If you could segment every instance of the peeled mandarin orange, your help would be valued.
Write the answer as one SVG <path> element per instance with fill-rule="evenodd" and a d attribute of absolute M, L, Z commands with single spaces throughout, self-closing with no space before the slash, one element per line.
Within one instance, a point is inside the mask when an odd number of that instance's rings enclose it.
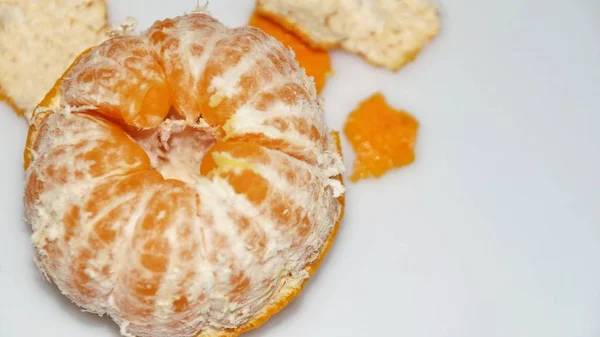
<path fill-rule="evenodd" d="M 295 297 L 328 250 L 341 220 L 344 188 L 340 176 L 343 167 L 336 137 L 329 134 L 313 85 L 284 46 L 260 30 L 250 27 L 230 29 L 206 14 L 197 13 L 157 22 L 141 36 L 115 37 L 81 55 L 58 82 L 33 114 L 25 152 L 26 179 L 25 194 L 26 218 L 32 226 L 37 266 L 67 297 L 87 311 L 108 315 L 119 325 L 124 336 L 192 336 L 217 337 L 236 336 L 263 323 Z"/>
<path fill-rule="evenodd" d="M 256 27 L 277 39 L 284 45 L 293 49 L 295 56 L 301 67 L 305 69 L 308 76 L 312 76 L 315 82 L 317 93 L 321 92 L 325 85 L 327 77 L 332 73 L 330 57 L 327 51 L 314 48 L 290 31 L 271 20 L 254 12 L 249 21 L 249 25 Z"/>
<path fill-rule="evenodd" d="M 390 107 L 382 94 L 377 93 L 360 103 L 359 107 L 350 113 L 345 123 L 344 131 L 356 154 L 356 159 L 353 172 L 350 177 L 351 181 L 372 177 L 380 177 L 391 169 L 396 168 L 412 163 L 415 157 L 414 149 L 418 128 L 418 121 L 408 113 Z"/>

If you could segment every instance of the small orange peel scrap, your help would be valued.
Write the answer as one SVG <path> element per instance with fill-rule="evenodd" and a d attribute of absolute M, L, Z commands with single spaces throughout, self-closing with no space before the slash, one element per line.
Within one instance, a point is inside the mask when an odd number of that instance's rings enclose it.
<path fill-rule="evenodd" d="M 265 17 L 254 12 L 249 21 L 249 25 L 258 28 L 262 30 L 276 39 L 286 46 L 292 48 L 295 53 L 296 59 L 302 68 L 304 68 L 308 76 L 312 76 L 315 82 L 317 93 L 320 94 L 324 87 L 327 79 L 332 73 L 330 57 L 327 51 L 313 48 L 306 42 L 285 28 Z"/>
<path fill-rule="evenodd" d="M 354 182 L 366 178 L 381 176 L 391 169 L 398 168 L 412 163 L 415 157 L 414 149 L 419 123 L 415 118 L 406 112 L 390 107 L 381 93 L 376 93 L 359 104 L 358 108 L 350 113 L 344 125 L 344 131 L 356 154 L 353 172 L 348 179 Z"/>

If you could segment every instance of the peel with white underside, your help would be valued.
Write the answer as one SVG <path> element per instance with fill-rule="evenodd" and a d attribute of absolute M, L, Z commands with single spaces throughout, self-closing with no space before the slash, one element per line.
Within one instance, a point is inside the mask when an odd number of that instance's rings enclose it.
<path fill-rule="evenodd" d="M 392 70 L 397 70 L 410 61 L 439 33 L 440 27 L 438 8 L 429 0 L 257 0 L 257 11 L 295 32 L 309 43 L 318 48 L 328 48 L 339 47 L 362 56 L 372 64 L 385 67 Z"/>
<path fill-rule="evenodd" d="M 0 0 L 0 100 L 6 100 L 19 115 L 30 113 L 52 87 L 55 81 L 82 51 L 101 42 L 107 38 L 107 7 L 104 0 Z"/>

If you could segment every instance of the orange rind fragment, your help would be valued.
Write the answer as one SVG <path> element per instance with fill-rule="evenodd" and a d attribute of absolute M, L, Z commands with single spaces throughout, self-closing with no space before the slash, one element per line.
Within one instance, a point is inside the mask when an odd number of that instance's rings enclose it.
<path fill-rule="evenodd" d="M 55 80 L 82 50 L 98 44 L 107 38 L 108 18 L 108 8 L 105 0 L 92 0 L 80 1 L 64 0 L 24 1 L 2 0 L 0 4 L 0 45 L 2 50 L 0 54 L 0 101 L 4 102 L 20 116 L 30 114 L 52 86 Z"/>
<path fill-rule="evenodd" d="M 440 26 L 439 9 L 430 0 L 396 0 L 348 1 L 332 0 L 310 1 L 286 0 L 256 0 L 256 12 L 277 23 L 305 41 L 313 47 L 322 49 L 339 48 L 361 56 L 373 65 L 396 71 L 415 58 L 419 52 L 439 34 Z"/>
<path fill-rule="evenodd" d="M 395 109 L 389 106 L 381 93 L 377 93 L 360 103 L 356 110 L 352 111 L 345 122 L 344 131 L 356 153 L 356 159 L 353 172 L 350 177 L 351 181 L 355 182 L 361 179 L 381 176 L 391 169 L 398 168 L 412 163 L 415 157 L 413 149 L 415 144 L 419 124 L 415 118 L 406 112 Z"/>
<path fill-rule="evenodd" d="M 312 76 L 315 82 L 317 93 L 320 94 L 324 87 L 327 79 L 332 73 L 331 63 L 329 55 L 327 51 L 315 48 L 296 35 L 291 31 L 287 29 L 266 17 L 253 12 L 248 24 L 262 30 L 276 39 L 281 42 L 284 46 L 292 48 L 295 53 L 296 59 L 299 63 L 301 67 L 305 69 L 308 76 Z"/>

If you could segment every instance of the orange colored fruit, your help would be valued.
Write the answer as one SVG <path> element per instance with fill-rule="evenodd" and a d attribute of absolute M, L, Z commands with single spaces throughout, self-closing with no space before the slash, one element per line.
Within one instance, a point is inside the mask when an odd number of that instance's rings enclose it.
<path fill-rule="evenodd" d="M 121 121 L 139 128 L 151 128 L 160 124 L 169 111 L 170 106 L 168 89 L 164 73 L 152 55 L 150 50 L 140 37 L 125 36 L 112 38 L 110 43 L 104 43 L 84 54 L 81 58 L 67 73 L 63 80 L 61 91 L 64 103 L 74 106 L 95 106 L 103 115 L 117 121 Z"/>
<path fill-rule="evenodd" d="M 288 30 L 271 20 L 254 12 L 249 21 L 249 25 L 256 27 L 277 39 L 284 45 L 293 49 L 295 54 L 296 59 L 305 70 L 307 75 L 313 77 L 317 89 L 317 93 L 321 93 L 325 85 L 327 79 L 332 73 L 330 57 L 326 50 L 316 49 L 312 47 L 302 39 L 297 36 L 292 32 Z"/>
<path fill-rule="evenodd" d="M 337 137 L 329 134 L 315 90 L 286 48 L 256 28 L 229 29 L 206 14 L 196 13 L 155 23 L 142 37 L 131 36 L 114 38 L 84 53 L 57 83 L 33 115 L 25 152 L 26 179 L 25 194 L 26 217 L 32 226 L 38 266 L 71 300 L 88 311 L 111 316 L 124 333 L 143 337 L 156 335 L 221 337 L 234 336 L 260 325 L 297 295 L 330 246 L 342 213 L 341 157 Z"/>
<path fill-rule="evenodd" d="M 344 131 L 356 154 L 356 159 L 353 172 L 350 177 L 351 181 L 372 177 L 380 177 L 391 169 L 401 167 L 414 162 L 414 149 L 418 128 L 418 123 L 416 119 L 406 112 L 390 107 L 381 93 L 377 93 L 360 103 L 359 107 L 350 113 L 344 125 Z"/>

